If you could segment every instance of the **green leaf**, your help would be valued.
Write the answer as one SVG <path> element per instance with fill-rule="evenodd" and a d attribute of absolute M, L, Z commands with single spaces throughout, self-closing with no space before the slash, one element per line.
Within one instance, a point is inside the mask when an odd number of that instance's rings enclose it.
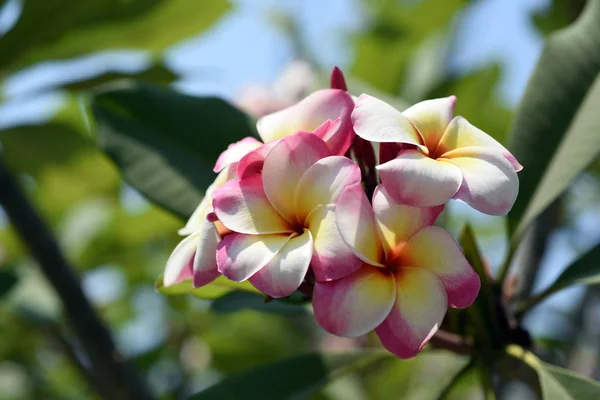
<path fill-rule="evenodd" d="M 215 175 L 212 170 L 217 157 L 229 144 L 248 136 L 257 136 L 248 116 L 223 100 L 212 97 L 192 97 L 156 86 L 138 83 L 130 86 L 105 92 L 95 96 L 92 101 L 92 108 L 97 124 L 97 143 L 118 165 L 127 181 L 154 202 L 186 220 L 199 203 L 206 188 L 214 181 Z"/>
<path fill-rule="evenodd" d="M 471 226 L 467 223 L 460 237 L 460 242 L 466 258 L 475 271 L 479 275 L 481 282 L 481 288 L 478 296 L 473 305 L 467 309 L 476 325 L 474 333 L 475 339 L 479 344 L 488 348 L 496 348 L 502 344 L 503 333 L 498 325 L 498 317 L 496 311 L 496 299 L 493 286 L 486 267 L 484 264 L 476 243 L 474 232 Z"/>
<path fill-rule="evenodd" d="M 551 365 L 543 362 L 531 353 L 517 346 L 511 345 L 507 350 L 508 354 L 524 362 L 537 372 L 541 388 L 542 394 L 544 400 L 568 400 L 591 399 L 600 398 L 600 383 L 592 380 L 568 370 Z"/>
<path fill-rule="evenodd" d="M 519 233 L 557 197 L 564 191 L 577 175 L 587 167 L 597 156 L 600 149 L 600 122 L 597 111 L 600 106 L 600 30 L 600 0 L 589 1 L 581 17 L 572 25 L 551 35 L 543 51 L 536 68 L 531 77 L 515 119 L 509 142 L 509 148 L 524 167 L 520 175 L 520 194 L 509 216 L 509 231 Z"/>
<path fill-rule="evenodd" d="M 48 59 L 64 59 L 102 50 L 124 48 L 135 48 L 159 52 L 180 40 L 202 31 L 215 22 L 229 7 L 229 2 L 225 0 L 213 0 L 200 3 L 194 0 L 90 0 L 82 1 L 60 0 L 26 0 L 20 17 L 13 29 L 0 39 L 0 70 L 15 70 L 26 65 Z"/>
<path fill-rule="evenodd" d="M 533 21 L 538 30 L 545 35 L 548 35 L 556 30 L 568 26 L 570 22 L 574 21 L 582 10 L 586 0 L 553 0 L 550 7 L 540 9 L 532 15 Z"/>
<path fill-rule="evenodd" d="M 17 275 L 11 271 L 0 271 L 0 298 L 7 294 L 14 286 L 18 281 Z"/>
<path fill-rule="evenodd" d="M 598 244 L 585 253 L 563 271 L 555 281 L 547 288 L 538 294 L 524 301 L 518 308 L 517 313 L 521 314 L 539 303 L 554 293 L 571 285 L 582 284 L 592 285 L 600 283 L 600 244 Z"/>
<path fill-rule="evenodd" d="M 371 366 L 376 362 L 391 356 L 387 353 L 368 351 L 362 351 L 345 354 L 315 354 L 298 356 L 271 364 L 262 366 L 247 372 L 227 378 L 221 382 L 205 390 L 190 397 L 189 400 L 235 400 L 242 399 L 251 400 L 255 399 L 266 400 L 298 400 L 307 398 L 324 386 L 335 379 L 353 372 L 359 371 Z"/>
<path fill-rule="evenodd" d="M 266 301 L 265 296 L 254 293 L 237 291 L 232 291 L 220 297 L 213 302 L 211 306 L 212 311 L 223 314 L 241 311 L 242 310 L 250 310 L 293 316 L 306 315 L 306 309 L 300 305 L 278 299 L 271 299 L 271 301 Z"/>
<path fill-rule="evenodd" d="M 255 294 L 262 294 L 247 281 L 241 282 L 235 282 L 228 279 L 223 276 L 218 277 L 216 280 L 205 286 L 198 288 L 193 288 L 191 280 L 187 280 L 168 287 L 165 287 L 163 283 L 163 277 L 159 275 L 154 284 L 155 290 L 163 294 L 170 296 L 189 294 L 199 298 L 212 300 L 213 299 L 217 299 L 233 291 L 242 291 Z"/>

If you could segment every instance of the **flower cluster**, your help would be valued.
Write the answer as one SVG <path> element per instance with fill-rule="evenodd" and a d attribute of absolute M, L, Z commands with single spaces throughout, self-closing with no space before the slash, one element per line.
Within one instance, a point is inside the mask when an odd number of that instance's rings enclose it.
<path fill-rule="evenodd" d="M 480 281 L 450 234 L 434 224 L 449 199 L 457 199 L 486 214 L 501 215 L 508 213 L 517 197 L 520 164 L 502 145 L 461 117 L 453 117 L 455 97 L 423 101 L 402 112 L 380 100 L 364 94 L 356 98 L 347 93 L 342 73 L 335 68 L 332 78 L 332 88 L 316 91 L 297 104 L 258 119 L 257 129 L 262 141 L 246 138 L 229 146 L 218 159 L 215 168 L 219 175 L 180 234 L 187 236 L 175 249 L 168 261 L 164 277 L 166 287 L 191 278 L 195 287 L 207 284 L 221 275 L 234 281 L 249 280 L 257 289 L 274 298 L 285 297 L 309 285 L 316 320 L 326 330 L 339 336 L 354 337 L 374 330 L 387 349 L 403 359 L 415 356 L 437 330 L 443 319 L 448 307 L 463 308 L 471 304 L 479 293 Z M 380 157 L 376 163 L 372 142 L 378 143 Z"/>

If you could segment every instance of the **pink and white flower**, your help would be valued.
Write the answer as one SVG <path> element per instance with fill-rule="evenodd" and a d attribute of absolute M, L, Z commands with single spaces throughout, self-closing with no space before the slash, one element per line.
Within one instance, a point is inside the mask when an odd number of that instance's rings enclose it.
<path fill-rule="evenodd" d="M 511 153 L 499 143 L 461 117 L 453 117 L 455 97 L 427 100 L 414 105 L 401 113 L 390 105 L 374 97 L 363 94 L 358 98 L 352 117 L 356 134 L 364 139 L 381 143 L 381 164 L 377 167 L 383 185 L 391 197 L 401 203 L 418 207 L 429 207 L 441 205 L 452 198 L 461 200 L 483 213 L 494 215 L 504 215 L 513 207 L 518 191 L 518 178 L 516 173 L 523 168 Z"/>
<path fill-rule="evenodd" d="M 360 171 L 356 164 L 346 157 L 335 156 L 325 142 L 312 133 L 300 132 L 282 139 L 272 146 L 266 155 L 261 174 L 248 174 L 227 183 L 213 193 L 213 204 L 215 215 L 225 227 L 234 232 L 226 236 L 218 245 L 216 261 L 220 272 L 228 278 L 235 281 L 248 280 L 261 291 L 273 297 L 286 297 L 295 291 L 303 281 L 310 264 L 317 280 L 328 280 L 347 275 L 360 267 L 361 263 L 340 237 L 334 218 L 334 205 L 344 187 L 361 183 Z"/>
<path fill-rule="evenodd" d="M 340 235 L 345 242 L 363 262 L 360 268 L 340 279 L 324 282 L 316 282 L 313 294 L 313 305 L 317 322 L 329 332 L 340 336 L 357 337 L 374 329 L 385 348 L 402 358 L 414 357 L 435 333 L 442 322 L 448 306 L 462 308 L 469 306 L 477 296 L 481 282 L 449 233 L 442 228 L 432 225 L 444 207 L 418 208 L 395 203 L 382 185 L 375 189 L 372 207 L 361 186 L 357 184 L 349 187 L 339 197 L 334 211 Z"/>

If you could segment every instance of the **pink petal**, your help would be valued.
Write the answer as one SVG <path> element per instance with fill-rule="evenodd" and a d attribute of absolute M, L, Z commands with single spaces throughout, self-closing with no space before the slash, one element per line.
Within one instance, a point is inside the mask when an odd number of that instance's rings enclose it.
<path fill-rule="evenodd" d="M 270 151 L 280 140 L 277 140 L 266 143 L 257 149 L 250 152 L 240 159 L 237 165 L 236 175 L 241 179 L 262 172 L 264 161 L 267 155 Z"/>
<path fill-rule="evenodd" d="M 423 268 L 401 268 L 396 274 L 396 300 L 389 315 L 375 331 L 386 349 L 401 358 L 410 358 L 415 356 L 436 332 L 441 324 L 447 309 L 447 302 L 446 293 L 442 284 L 434 274 Z"/>
<path fill-rule="evenodd" d="M 249 280 L 257 289 L 270 296 L 276 298 L 287 297 L 297 290 L 306 275 L 309 266 L 313 251 L 313 240 L 310 232 L 306 228 L 302 235 L 293 234 L 289 240 L 270 261 L 262 268 L 257 271 Z"/>
<path fill-rule="evenodd" d="M 213 206 L 215 214 L 224 226 L 235 232 L 250 234 L 265 234 L 287 232 L 291 232 L 292 228 L 288 222 L 277 213 L 265 195 L 260 174 L 239 180 L 232 180 L 215 191 L 213 195 Z"/>
<path fill-rule="evenodd" d="M 336 66 L 334 66 L 330 78 L 330 87 L 333 89 L 339 89 L 344 91 L 348 90 L 344 76 L 341 70 Z"/>
<path fill-rule="evenodd" d="M 265 194 L 274 208 L 291 223 L 295 223 L 296 219 L 294 207 L 294 201 L 296 189 L 303 174 L 315 163 L 319 160 L 330 155 L 328 148 L 322 140 L 310 133 L 301 132 L 283 139 L 270 151 L 265 159 L 262 172 L 262 179 Z"/>
<path fill-rule="evenodd" d="M 478 294 L 480 287 L 480 279 L 465 258 L 458 245 L 449 233 L 441 227 L 433 226 L 428 226 L 419 231 L 405 246 L 401 251 L 400 260 L 405 265 L 424 268 L 435 274 L 445 287 L 448 299 L 448 305 L 457 308 L 465 308 L 472 304 Z"/>
<path fill-rule="evenodd" d="M 173 285 L 191 278 L 193 274 L 193 266 L 194 256 L 200 240 L 200 233 L 198 232 L 183 239 L 175 248 L 167 261 L 165 271 L 163 277 L 163 283 L 165 287 Z"/>
<path fill-rule="evenodd" d="M 374 192 L 373 201 L 373 208 L 384 248 L 388 258 L 392 258 L 418 231 L 427 226 L 433 225 L 440 214 L 445 209 L 443 205 L 429 208 L 413 207 L 396 203 L 391 198 L 385 189 L 380 184 Z"/>
<path fill-rule="evenodd" d="M 383 185 L 388 193 L 395 201 L 415 207 L 430 207 L 442 205 L 454 196 L 462 184 L 462 175 L 459 168 L 446 160 L 434 160 L 424 155 L 418 150 L 402 150 L 395 159 L 377 167 Z"/>
<path fill-rule="evenodd" d="M 365 264 L 361 269 L 344 278 L 327 282 L 316 282 L 313 293 L 313 302 L 314 314 L 317 321 L 326 331 L 339 336 L 354 337 L 362 335 L 372 330 L 383 322 L 389 314 L 393 306 L 396 295 L 395 281 L 393 276 L 382 269 Z"/>
<path fill-rule="evenodd" d="M 199 241 L 193 262 L 193 286 L 198 287 L 206 285 L 216 279 L 220 274 L 217 267 L 216 258 L 216 251 L 220 238 L 214 223 L 207 221 L 205 221 L 199 231 Z"/>
<path fill-rule="evenodd" d="M 446 129 L 452 119 L 456 100 L 455 95 L 450 97 L 427 100 L 417 103 L 406 110 L 402 112 L 413 124 L 417 128 L 424 140 L 425 145 L 433 152 L 436 148 L 439 141 Z"/>
<path fill-rule="evenodd" d="M 373 210 L 361 185 L 358 184 L 347 187 L 342 193 L 336 202 L 335 215 L 337 222 L 338 229 L 344 241 L 352 250 L 357 257 L 369 264 L 379 266 L 383 266 L 380 263 L 383 257 L 383 249 L 378 236 Z"/>
<path fill-rule="evenodd" d="M 317 281 L 331 280 L 340 278 L 346 276 L 355 271 L 362 265 L 362 261 L 354 255 L 353 251 L 343 240 L 337 227 L 335 216 L 335 206 L 331 204 L 329 205 L 322 205 L 315 208 L 308 217 L 305 224 L 312 234 L 314 243 L 312 248 L 314 248 L 311 266 Z"/>
<path fill-rule="evenodd" d="M 418 132 L 407 117 L 390 105 L 374 97 L 363 94 L 356 100 L 356 105 L 352 114 L 352 120 L 356 134 L 366 140 L 377 142 L 407 143 L 417 145 L 422 145 L 422 139 Z"/>
<path fill-rule="evenodd" d="M 518 177 L 513 167 L 507 159 L 494 150 L 480 147 L 469 147 L 450 152 L 445 155 L 450 161 L 461 169 L 463 177 L 463 182 L 459 190 L 454 197 L 463 201 L 479 211 L 491 215 L 506 215 L 513 205 L 518 195 L 519 183 Z"/>
<path fill-rule="evenodd" d="M 483 147 L 500 152 L 513 166 L 516 172 L 520 171 L 523 167 L 516 159 L 506 148 L 493 138 L 481 130 L 471 124 L 464 117 L 456 117 L 451 121 L 442 137 L 438 148 L 435 152 L 438 157 L 447 157 L 443 154 L 456 149 L 460 149 L 468 147 Z"/>
<path fill-rule="evenodd" d="M 331 156 L 319 160 L 308 168 L 299 181 L 295 190 L 295 197 L 294 202 L 295 214 L 298 221 L 302 222 L 316 206 L 335 203 L 343 190 L 347 187 L 361 182 L 361 173 L 360 169 L 353 161 L 346 157 L 340 156 Z"/>
<path fill-rule="evenodd" d="M 290 235 L 281 234 L 265 235 L 230 234 L 224 238 L 218 245 L 216 255 L 218 270 L 229 279 L 237 282 L 246 280 L 272 260 L 278 252 L 290 240 Z"/>
<path fill-rule="evenodd" d="M 334 154 L 344 154 L 343 146 L 351 144 L 352 137 L 348 138 L 352 133 L 351 129 L 350 114 L 354 105 L 352 98 L 347 92 L 337 89 L 325 89 L 314 92 L 298 103 L 281 111 L 260 118 L 257 123 L 257 128 L 260 136 L 266 142 L 288 136 L 300 131 L 312 132 L 325 122 L 339 118 L 343 121 L 338 132 L 329 136 L 327 144 Z"/>
<path fill-rule="evenodd" d="M 229 165 L 237 162 L 243 157 L 250 152 L 254 150 L 263 145 L 263 143 L 252 137 L 247 137 L 237 142 L 230 144 L 225 151 L 221 153 L 217 160 L 214 168 L 214 172 L 219 172 L 224 168 Z"/>

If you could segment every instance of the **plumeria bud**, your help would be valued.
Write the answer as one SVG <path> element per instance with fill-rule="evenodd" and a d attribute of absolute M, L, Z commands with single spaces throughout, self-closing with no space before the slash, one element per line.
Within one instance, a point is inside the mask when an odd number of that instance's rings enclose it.
<path fill-rule="evenodd" d="M 344 91 L 348 91 L 347 85 L 343 74 L 341 70 L 336 66 L 335 66 L 332 71 L 330 79 L 330 87 L 333 89 L 339 89 Z"/>

